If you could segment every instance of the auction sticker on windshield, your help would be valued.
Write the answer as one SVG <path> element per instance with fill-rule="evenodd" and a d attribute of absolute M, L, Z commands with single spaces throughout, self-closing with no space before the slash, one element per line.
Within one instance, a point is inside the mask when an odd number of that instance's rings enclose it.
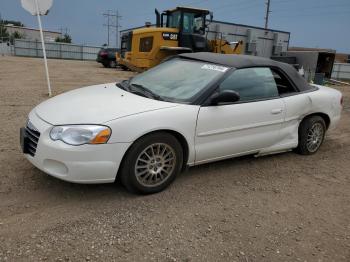
<path fill-rule="evenodd" d="M 211 70 L 222 72 L 224 72 L 222 73 L 226 72 L 229 68 L 221 66 L 209 64 L 206 64 L 201 67 L 202 69 Z"/>

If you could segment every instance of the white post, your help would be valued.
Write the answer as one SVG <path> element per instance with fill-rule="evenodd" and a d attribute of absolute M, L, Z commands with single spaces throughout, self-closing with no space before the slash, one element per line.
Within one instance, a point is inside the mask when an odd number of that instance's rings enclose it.
<path fill-rule="evenodd" d="M 51 98 L 52 95 L 50 81 L 48 67 L 46 53 L 44 38 L 42 26 L 41 21 L 39 7 L 38 2 L 39 1 L 35 0 L 37 15 L 37 17 L 39 25 L 40 33 L 41 37 L 42 47 L 44 59 L 46 75 L 48 88 L 48 93 Z"/>

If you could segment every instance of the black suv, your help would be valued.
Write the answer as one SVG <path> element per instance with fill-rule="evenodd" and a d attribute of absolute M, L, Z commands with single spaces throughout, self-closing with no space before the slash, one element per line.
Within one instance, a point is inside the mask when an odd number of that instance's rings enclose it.
<path fill-rule="evenodd" d="M 119 52 L 119 49 L 115 48 L 101 48 L 101 49 L 97 55 L 97 57 L 96 61 L 99 63 L 103 64 L 104 67 L 109 68 L 114 68 L 117 66 L 116 57 L 116 52 Z"/>

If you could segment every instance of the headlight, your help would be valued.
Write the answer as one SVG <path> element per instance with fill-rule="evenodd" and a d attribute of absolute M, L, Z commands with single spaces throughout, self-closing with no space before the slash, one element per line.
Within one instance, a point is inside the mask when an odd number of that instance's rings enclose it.
<path fill-rule="evenodd" d="M 60 140 L 67 144 L 72 145 L 95 144 L 105 144 L 109 140 L 111 133 L 111 129 L 105 126 L 85 125 L 73 125 L 69 126 L 57 126 L 53 128 L 50 133 L 50 138 L 55 141 Z"/>

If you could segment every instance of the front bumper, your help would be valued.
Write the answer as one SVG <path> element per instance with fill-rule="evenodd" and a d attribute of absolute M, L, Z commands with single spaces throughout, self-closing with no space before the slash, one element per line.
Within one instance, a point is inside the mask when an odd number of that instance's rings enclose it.
<path fill-rule="evenodd" d="M 55 177 L 69 182 L 86 184 L 109 183 L 114 183 L 119 167 L 123 157 L 131 143 L 121 143 L 96 145 L 71 146 L 59 141 L 52 141 L 48 134 L 53 126 L 40 119 L 32 110 L 29 117 L 30 121 L 41 134 L 37 146 L 35 155 L 25 154 L 25 157 L 35 166 L 44 172 Z"/>

